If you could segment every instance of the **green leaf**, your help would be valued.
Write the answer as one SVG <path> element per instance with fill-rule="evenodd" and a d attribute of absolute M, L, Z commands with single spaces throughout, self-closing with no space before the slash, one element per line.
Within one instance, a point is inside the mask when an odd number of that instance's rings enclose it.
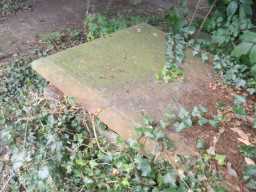
<path fill-rule="evenodd" d="M 214 118 L 210 120 L 209 119 L 209 124 L 215 128 L 218 128 L 220 123 L 223 119 L 224 117 L 221 115 L 216 115 L 218 116 L 214 116 Z"/>
<path fill-rule="evenodd" d="M 47 121 L 47 125 L 52 128 L 53 128 L 55 121 L 55 120 L 53 115 L 49 115 Z"/>
<path fill-rule="evenodd" d="M 244 42 L 241 43 L 234 48 L 231 54 L 233 56 L 239 58 L 244 55 L 248 54 L 251 49 L 253 45 L 252 43 Z"/>
<path fill-rule="evenodd" d="M 254 64 L 256 64 L 256 45 L 254 45 L 251 49 L 249 57 L 250 58 L 250 62 Z"/>
<path fill-rule="evenodd" d="M 251 69 L 251 73 L 256 80 L 256 64 L 254 64 Z"/>
<path fill-rule="evenodd" d="M 235 95 L 234 98 L 234 104 L 236 105 L 240 105 L 246 103 L 246 97 L 245 96 Z"/>
<path fill-rule="evenodd" d="M 246 183 L 247 188 L 255 190 L 256 188 L 256 165 L 249 165 L 245 167 L 243 174 L 243 179 Z"/>
<path fill-rule="evenodd" d="M 151 172 L 152 171 L 151 166 L 147 159 L 144 158 L 139 155 L 135 158 L 135 162 L 137 166 L 137 169 L 141 171 L 143 177 L 149 176 L 149 175 Z"/>
<path fill-rule="evenodd" d="M 143 120 L 144 121 L 144 125 L 149 126 L 147 125 L 151 125 L 155 122 L 154 121 L 151 117 L 145 116 Z"/>
<path fill-rule="evenodd" d="M 121 183 L 124 187 L 129 187 L 130 185 L 128 178 L 124 178 Z"/>
<path fill-rule="evenodd" d="M 49 170 L 47 166 L 43 166 L 45 167 L 41 167 L 38 172 L 38 175 L 40 179 L 44 179 L 43 180 L 48 178 L 49 176 Z"/>
<path fill-rule="evenodd" d="M 240 151 L 243 156 L 254 159 L 255 157 L 256 159 L 256 148 L 255 146 L 243 145 L 241 146 L 240 147 Z"/>
<path fill-rule="evenodd" d="M 196 117 L 200 118 L 208 111 L 205 107 L 201 106 L 197 107 L 198 106 L 195 106 L 192 111 L 191 115 L 194 117 Z"/>
<path fill-rule="evenodd" d="M 217 30 L 213 32 L 212 39 L 213 42 L 219 44 L 217 45 L 221 46 L 225 43 L 229 42 L 230 38 L 230 36 L 229 32 L 225 29 L 221 28 L 218 28 Z"/>
<path fill-rule="evenodd" d="M 168 184 L 174 186 L 176 186 L 176 178 L 177 176 L 174 170 L 172 170 L 172 171 L 164 175 L 163 180 L 164 184 Z"/>
<path fill-rule="evenodd" d="M 93 180 L 88 177 L 83 177 L 83 181 L 85 185 L 93 184 L 95 182 Z"/>
<path fill-rule="evenodd" d="M 24 151 L 21 151 L 15 150 L 13 154 L 12 155 L 11 160 L 13 165 L 13 169 L 16 170 L 20 169 L 26 162 L 31 161 L 30 155 L 26 153 L 28 152 Z"/>
<path fill-rule="evenodd" d="M 0 114 L 0 125 L 4 125 L 6 122 L 6 120 L 3 114 Z"/>
<path fill-rule="evenodd" d="M 247 114 L 244 107 L 241 105 L 235 105 L 233 108 L 234 113 L 236 114 L 238 118 L 242 117 L 246 117 Z"/>
<path fill-rule="evenodd" d="M 249 42 L 256 43 L 256 33 L 251 31 L 246 31 L 241 35 L 240 40 L 243 41 Z"/>
<path fill-rule="evenodd" d="M 252 177 L 256 177 L 256 165 L 249 165 L 245 167 L 244 173 L 243 177 L 245 181 L 246 180 Z"/>
<path fill-rule="evenodd" d="M 183 122 L 178 123 L 180 122 L 175 123 L 174 125 L 176 132 L 180 132 L 187 128 L 188 128 L 186 124 Z"/>
<path fill-rule="evenodd" d="M 204 139 L 199 138 L 198 140 L 197 138 L 196 144 L 196 148 L 200 150 L 202 150 L 206 149 L 207 145 Z"/>
<path fill-rule="evenodd" d="M 201 117 L 198 122 L 199 125 L 202 126 L 206 125 L 208 122 L 208 120 L 206 119 L 207 118 Z"/>
<path fill-rule="evenodd" d="M 197 106 L 195 106 L 192 111 L 192 113 L 191 113 L 193 117 L 201 117 L 202 116 L 201 112 Z"/>
<path fill-rule="evenodd" d="M 201 54 L 201 58 L 203 62 L 203 63 L 207 63 L 209 61 L 209 57 L 207 52 L 202 52 Z"/>
<path fill-rule="evenodd" d="M 183 107 L 182 106 L 179 112 L 178 117 L 181 119 L 187 118 L 189 116 L 189 112 Z"/>
<path fill-rule="evenodd" d="M 246 183 L 246 187 L 249 189 L 251 189 L 256 190 L 256 180 L 253 178 L 249 179 L 250 180 Z"/>
<path fill-rule="evenodd" d="M 220 166 L 224 166 L 225 165 L 225 161 L 226 157 L 225 155 L 217 154 L 216 153 L 215 159 Z"/>
<path fill-rule="evenodd" d="M 224 188 L 225 187 L 219 186 L 214 188 L 214 192 L 226 192 L 228 191 Z"/>
<path fill-rule="evenodd" d="M 233 16 L 236 12 L 238 9 L 238 2 L 234 0 L 235 1 L 231 1 L 227 7 L 227 15 L 229 16 Z"/>

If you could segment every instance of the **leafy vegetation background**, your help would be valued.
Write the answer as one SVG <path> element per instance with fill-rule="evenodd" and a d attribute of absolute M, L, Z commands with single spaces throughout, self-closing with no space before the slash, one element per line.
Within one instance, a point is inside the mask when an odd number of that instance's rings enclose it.
<path fill-rule="evenodd" d="M 0 15 L 5 15 L 18 11 L 20 9 L 27 8 L 31 6 L 31 0 L 1 0 L 0 5 Z"/>

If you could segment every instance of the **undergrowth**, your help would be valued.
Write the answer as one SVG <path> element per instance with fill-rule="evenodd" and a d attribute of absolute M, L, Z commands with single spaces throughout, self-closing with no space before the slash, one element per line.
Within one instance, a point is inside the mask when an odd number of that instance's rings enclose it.
<path fill-rule="evenodd" d="M 181 67 L 180 64 L 184 59 L 184 49 L 188 47 L 192 47 L 194 56 L 200 56 L 205 63 L 209 60 L 206 51 L 210 52 L 213 56 L 214 69 L 221 74 L 224 81 L 239 88 L 247 89 L 249 93 L 254 94 L 256 91 L 256 48 L 255 39 L 256 35 L 255 30 L 255 26 L 252 22 L 253 4 L 253 0 L 243 1 L 238 0 L 222 1 L 209 1 L 210 10 L 203 20 L 188 17 L 188 13 L 186 4 L 186 0 L 181 0 L 179 6 L 171 9 L 166 16 L 167 21 L 170 27 L 171 34 L 175 34 L 171 38 L 175 40 L 177 35 L 182 36 L 178 38 L 184 42 L 169 42 L 166 50 L 167 50 L 168 55 L 173 54 L 178 61 L 177 63 L 173 62 L 173 57 L 167 57 L 167 62 L 164 70 L 170 66 L 171 62 L 174 69 L 178 68 L 175 66 Z M 200 5 L 200 1 L 194 12 L 193 16 L 197 14 Z M 201 32 L 207 33 L 208 38 L 204 38 Z M 168 49 L 169 45 L 173 49 Z M 179 52 L 178 56 L 175 52 Z"/>
<path fill-rule="evenodd" d="M 84 21 L 85 34 L 87 41 L 90 41 L 98 38 L 105 37 L 110 34 L 112 33 L 143 22 L 155 25 L 154 24 L 158 23 L 161 19 L 157 17 L 149 16 L 148 17 L 134 16 L 129 17 L 127 16 L 120 16 L 117 18 L 110 18 L 103 15 L 98 14 L 98 15 L 87 15 Z"/>
<path fill-rule="evenodd" d="M 14 12 L 18 11 L 20 9 L 29 8 L 31 5 L 31 0 L 1 0 L 0 3 L 0 16 L 7 15 Z"/>
<path fill-rule="evenodd" d="M 1 78 L 0 87 L 0 131 L 1 139 L 8 148 L 8 156 L 0 168 L 7 169 L 8 174 L 2 177 L 4 190 L 11 191 L 114 191 L 152 191 L 156 192 L 185 191 L 224 191 L 222 179 L 216 167 L 211 165 L 216 162 L 221 166 L 225 165 L 226 160 L 224 155 L 207 153 L 204 141 L 199 139 L 196 144 L 198 149 L 203 151 L 202 157 L 197 158 L 178 156 L 175 168 L 169 162 L 158 159 L 152 154 L 142 154 L 143 146 L 136 140 L 123 141 L 119 138 L 118 145 L 111 145 L 106 139 L 94 132 L 101 128 L 101 124 L 79 107 L 75 105 L 73 99 L 67 98 L 61 101 L 52 101 L 44 98 L 43 93 L 46 82 L 36 75 L 28 64 L 32 60 L 23 58 L 14 60 L 9 66 L 5 68 Z M 255 43 L 252 29 L 253 24 L 248 20 L 251 12 L 245 13 L 245 7 L 251 7 L 251 1 L 240 1 L 232 0 L 225 3 L 211 4 L 215 8 L 211 15 L 201 27 L 196 22 L 187 20 L 187 10 L 183 2 L 180 8 L 173 8 L 166 17 L 168 25 L 173 27 L 167 37 L 167 60 L 165 68 L 160 73 L 158 78 L 168 82 L 183 77 L 182 64 L 185 57 L 184 50 L 188 47 L 192 47 L 194 56 L 200 56 L 205 63 L 209 60 L 206 50 L 214 54 L 214 65 L 225 81 L 236 86 L 245 88 L 253 94 L 255 90 L 255 78 L 254 74 L 255 62 L 254 51 Z M 191 127 L 195 123 L 201 126 L 208 124 L 217 128 L 223 119 L 222 116 L 216 116 L 210 119 L 205 118 L 206 108 L 198 106 L 190 112 L 182 108 L 177 115 L 170 113 L 157 125 L 150 120 L 145 119 L 145 125 L 137 128 L 138 138 L 147 137 L 161 143 L 164 148 L 173 147 L 163 131 L 173 122 L 177 132 Z M 85 19 L 86 38 L 88 41 L 105 36 L 113 32 L 142 21 L 140 18 L 120 19 L 108 19 L 103 16 L 90 16 Z M 67 46 L 63 43 L 66 37 L 65 33 L 54 32 L 43 38 L 42 42 L 47 45 L 47 52 L 36 51 L 38 56 L 46 56 L 49 51 L 62 49 Z M 243 178 L 249 189 L 255 189 L 255 180 L 256 174 L 254 164 L 245 168 Z M 243 97 L 236 97 L 233 110 L 239 118 L 245 118 L 244 101 Z M 255 159 L 255 146 L 240 146 L 240 152 L 246 157 Z M 197 27 L 211 34 L 211 41 L 193 38 Z M 81 42 L 81 32 L 72 31 L 68 37 L 73 41 Z"/>
<path fill-rule="evenodd" d="M 169 162 L 158 159 L 153 155 L 148 154 L 144 156 L 141 152 L 143 146 L 135 140 L 131 140 L 126 143 L 120 139 L 118 140 L 119 146 L 114 146 L 109 143 L 100 135 L 96 136 L 94 131 L 100 129 L 101 125 L 93 117 L 89 116 L 79 107 L 75 105 L 73 98 L 66 98 L 61 101 L 53 101 L 45 99 L 42 94 L 46 83 L 32 71 L 29 65 L 30 59 L 16 59 L 6 70 L 2 78 L 0 103 L 0 130 L 1 140 L 8 148 L 8 154 L 9 158 L 4 163 L 4 168 L 9 167 L 8 174 L 2 177 L 7 179 L 2 183 L 6 191 L 86 191 L 156 191 L 205 191 L 211 188 L 221 192 L 225 189 L 220 188 L 221 178 L 216 171 L 211 169 L 211 162 L 209 158 L 201 158 L 199 159 L 187 158 L 181 156 L 177 158 L 177 165 L 180 165 L 179 170 L 173 168 Z M 151 125 L 147 123 L 147 127 Z"/>

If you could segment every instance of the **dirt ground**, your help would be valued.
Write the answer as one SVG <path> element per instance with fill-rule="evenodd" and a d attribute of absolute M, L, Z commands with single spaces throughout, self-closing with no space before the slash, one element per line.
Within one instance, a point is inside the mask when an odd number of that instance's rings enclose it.
<path fill-rule="evenodd" d="M 20 52 L 27 52 L 32 50 L 36 41 L 36 37 L 41 34 L 56 31 L 60 31 L 69 27 L 81 28 L 83 25 L 83 20 L 87 14 L 104 13 L 116 15 L 150 15 L 163 14 L 163 12 L 172 6 L 177 5 L 178 0 L 100 0 L 32 0 L 32 6 L 31 10 L 26 10 L 20 11 L 15 14 L 0 18 L 0 60 L 4 58 L 9 57 L 15 53 Z M 188 0 L 189 7 L 193 10 L 196 0 Z M 205 0 L 202 0 L 202 13 L 205 8 Z"/>
<path fill-rule="evenodd" d="M 214 93 L 218 93 L 217 102 L 222 102 L 225 106 L 221 109 L 219 109 L 215 106 L 208 106 L 209 111 L 217 111 L 217 114 L 223 114 L 225 121 L 221 123 L 219 128 L 217 129 L 210 126 L 195 126 L 191 129 L 188 129 L 181 133 L 187 139 L 186 141 L 188 145 L 195 145 L 197 139 L 202 139 L 206 141 L 208 147 L 214 149 L 216 154 L 223 154 L 226 156 L 226 160 L 230 167 L 226 167 L 222 169 L 223 173 L 231 188 L 235 186 L 234 191 L 246 191 L 243 183 L 241 180 L 242 174 L 245 166 L 249 164 L 255 164 L 251 160 L 243 157 L 240 152 L 240 145 L 256 145 L 256 130 L 252 128 L 251 119 L 243 120 L 236 117 L 232 110 L 235 95 L 243 95 L 247 97 L 247 102 L 245 105 L 246 110 L 247 108 L 248 116 L 253 117 L 253 107 L 256 102 L 256 96 L 249 96 L 244 92 L 240 90 L 236 90 L 230 87 L 224 85 L 217 80 L 211 83 L 211 88 Z M 230 173 L 234 171 L 236 172 L 237 176 L 231 176 Z M 239 190 L 236 188 L 239 187 Z"/>
<path fill-rule="evenodd" d="M 0 18 L 0 59 L 11 55 L 17 52 L 31 51 L 36 43 L 36 36 L 41 34 L 59 30 L 60 31 L 68 27 L 82 27 L 84 18 L 85 18 L 86 14 L 90 14 L 111 11 L 114 15 L 123 14 L 127 14 L 131 13 L 140 15 L 145 14 L 160 12 L 171 6 L 172 1 L 160 0 L 155 1 L 146 0 L 142 3 L 138 5 L 131 4 L 127 1 L 117 0 L 113 1 L 91 0 L 92 1 L 82 0 L 34 0 L 32 6 L 32 10 L 20 11 L 15 14 Z"/>

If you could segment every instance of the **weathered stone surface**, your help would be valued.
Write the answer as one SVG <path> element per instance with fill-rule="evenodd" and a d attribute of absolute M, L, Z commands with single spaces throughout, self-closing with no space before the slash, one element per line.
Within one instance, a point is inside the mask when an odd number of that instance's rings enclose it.
<path fill-rule="evenodd" d="M 145 115 L 152 117 L 157 120 L 161 118 L 167 107 L 177 108 L 184 106 L 189 108 L 195 105 L 208 105 L 212 94 L 207 90 L 211 77 L 211 71 L 209 66 L 202 63 L 199 59 L 192 57 L 191 51 L 187 51 L 187 59 L 183 66 L 185 74 L 184 80 L 179 80 L 175 82 L 166 84 L 155 80 L 155 74 L 159 72 L 164 65 L 165 61 L 165 34 L 159 30 L 146 24 L 142 24 L 128 29 L 117 32 L 106 38 L 99 39 L 82 45 L 33 62 L 33 68 L 40 74 L 61 90 L 67 95 L 76 97 L 79 103 L 85 106 L 88 111 L 96 115 L 113 130 L 126 139 L 132 137 L 134 128 L 141 123 Z M 169 132 L 170 136 L 177 144 L 179 150 L 184 152 L 189 151 L 191 147 L 186 145 L 186 143 L 181 136 L 173 132 Z"/>

